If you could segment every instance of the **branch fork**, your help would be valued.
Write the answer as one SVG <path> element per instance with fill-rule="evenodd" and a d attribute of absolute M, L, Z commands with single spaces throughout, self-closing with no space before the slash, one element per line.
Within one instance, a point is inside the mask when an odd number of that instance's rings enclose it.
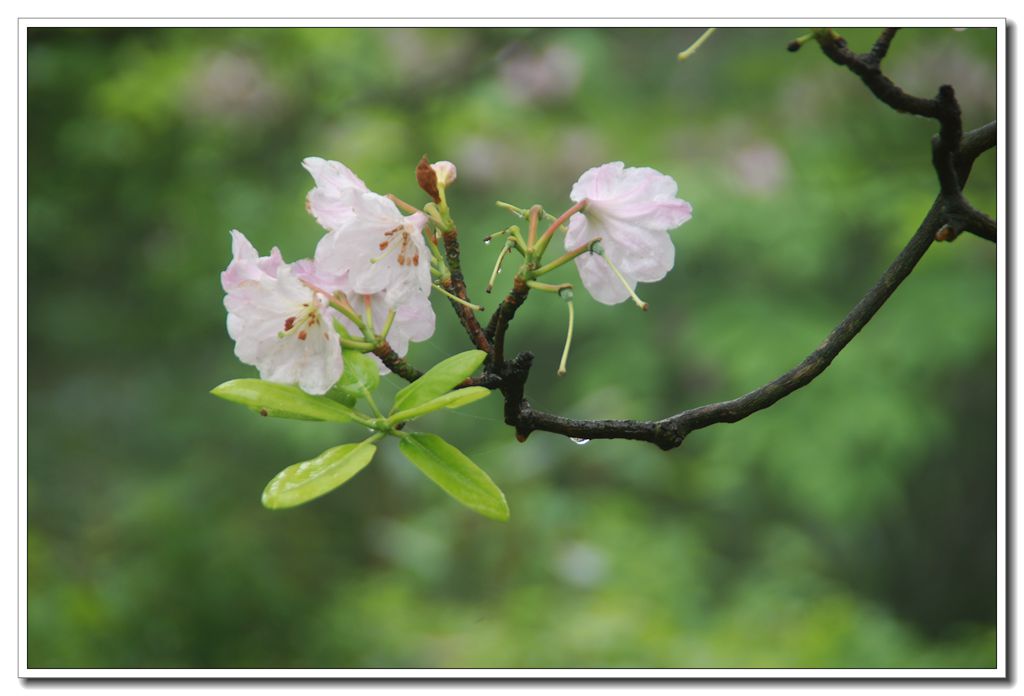
<path fill-rule="evenodd" d="M 814 40 L 829 59 L 859 76 L 874 96 L 895 111 L 937 120 L 940 130 L 932 140 L 932 163 L 939 182 L 939 193 L 915 233 L 881 277 L 809 356 L 773 381 L 735 399 L 695 407 L 659 420 L 578 420 L 534 409 L 524 395 L 533 357 L 532 352 L 519 353 L 509 361 L 504 359 L 504 340 L 507 327 L 531 291 L 527 279 L 518 274 L 512 289 L 495 311 L 484 330 L 468 307 L 452 302 L 473 344 L 489 353 L 482 375 L 467 381 L 466 386 L 477 385 L 500 390 L 504 398 L 504 421 L 515 430 L 517 440 L 525 441 L 533 431 L 544 431 L 579 439 L 629 439 L 649 442 L 667 451 L 680 446 L 691 432 L 714 424 L 736 422 L 770 406 L 816 379 L 872 318 L 914 268 L 934 241 L 952 241 L 965 231 L 995 243 L 997 223 L 969 203 L 962 192 L 976 158 L 996 145 L 996 122 L 990 123 L 964 134 L 961 113 L 953 88 L 944 84 L 932 99 L 907 94 L 881 71 L 881 65 L 898 30 L 885 28 L 867 53 L 857 54 L 849 49 L 845 40 L 831 29 L 818 29 L 788 44 L 791 52 Z M 460 266 L 457 233 L 453 226 L 442 234 L 451 277 L 446 289 L 468 303 Z M 576 209 L 556 219 L 543 235 L 535 237 L 539 210 L 524 211 L 502 204 L 530 221 L 529 246 L 546 244 L 554 232 Z M 386 360 L 386 344 L 373 351 L 404 379 L 415 379 L 418 372 L 403 363 Z"/>

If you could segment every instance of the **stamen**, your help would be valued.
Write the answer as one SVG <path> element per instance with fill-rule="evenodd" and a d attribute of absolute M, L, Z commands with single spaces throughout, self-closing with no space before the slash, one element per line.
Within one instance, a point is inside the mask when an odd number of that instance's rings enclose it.
<path fill-rule="evenodd" d="M 314 305 L 304 304 L 305 309 L 297 315 L 285 319 L 283 331 L 278 332 L 278 338 L 283 339 L 297 332 L 299 340 L 305 340 L 307 336 L 306 327 L 311 327 L 319 323 L 318 307 Z"/>
<path fill-rule="evenodd" d="M 648 310 L 649 305 L 639 298 L 629 283 L 607 256 L 603 248 L 600 244 L 592 244 L 592 251 L 602 257 L 619 280 L 628 292 L 631 299 L 638 307 L 644 311 Z"/>
<path fill-rule="evenodd" d="M 709 28 L 688 48 L 678 54 L 677 59 L 680 61 L 685 61 L 697 51 L 708 39 L 716 30 L 716 28 Z"/>
<path fill-rule="evenodd" d="M 457 303 L 470 308 L 476 311 L 483 311 L 486 309 L 482 306 L 471 303 L 447 291 L 436 283 L 431 286 L 439 292 L 447 297 L 451 300 Z"/>
<path fill-rule="evenodd" d="M 364 318 L 366 326 L 370 334 L 373 335 L 374 331 L 371 296 L 363 294 L 364 308 Z"/>
<path fill-rule="evenodd" d="M 492 291 L 497 275 L 501 272 L 501 267 L 505 257 L 510 251 L 514 244 L 513 240 L 509 240 L 505 244 L 499 254 L 485 290 L 486 294 Z"/>
<path fill-rule="evenodd" d="M 370 259 L 370 263 L 377 263 L 383 259 L 394 249 L 394 245 L 390 243 L 395 240 L 389 238 L 397 233 L 404 231 L 404 225 L 400 225 L 383 233 L 384 241 L 380 243 L 379 248 L 383 253 L 376 257 Z M 404 232 L 403 236 L 403 251 L 407 242 L 408 235 Z M 403 259 L 400 254 L 399 263 L 403 265 Z"/>
<path fill-rule="evenodd" d="M 567 303 L 569 315 L 568 327 L 567 334 L 561 358 L 557 373 L 558 376 L 564 376 L 567 370 L 566 366 L 573 333 L 574 319 L 573 291 L 570 286 L 559 291 L 559 296 Z"/>

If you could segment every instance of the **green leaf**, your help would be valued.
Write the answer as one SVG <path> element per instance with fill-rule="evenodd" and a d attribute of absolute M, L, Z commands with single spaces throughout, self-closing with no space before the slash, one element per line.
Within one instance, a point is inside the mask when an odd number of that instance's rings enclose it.
<path fill-rule="evenodd" d="M 399 445 L 400 451 L 428 477 L 455 499 L 478 513 L 495 520 L 504 521 L 509 518 L 509 509 L 503 494 L 488 476 L 464 454 L 437 435 L 422 433 L 408 433 L 401 437 Z"/>
<path fill-rule="evenodd" d="M 236 379 L 224 383 L 211 390 L 212 394 L 226 400 L 248 406 L 262 415 L 283 418 L 337 422 L 342 423 L 354 420 L 361 422 L 366 419 L 350 408 L 327 397 L 311 395 L 294 386 L 278 384 L 256 379 Z"/>
<path fill-rule="evenodd" d="M 356 350 L 346 349 L 343 352 L 344 369 L 341 378 L 332 391 L 339 391 L 348 394 L 357 399 L 365 397 L 364 389 L 371 393 L 376 389 L 380 381 L 379 369 L 377 363 L 367 355 Z"/>
<path fill-rule="evenodd" d="M 269 509 L 289 508 L 305 503 L 338 487 L 350 479 L 367 465 L 375 454 L 376 446 L 367 442 L 353 444 L 346 444 L 329 449 L 313 459 L 290 466 L 279 473 L 267 484 L 262 496 L 262 504 Z"/>
<path fill-rule="evenodd" d="M 489 395 L 491 391 L 484 387 L 477 386 L 454 390 L 420 405 L 392 414 L 388 419 L 388 423 L 392 425 L 414 419 L 425 414 L 445 408 L 454 409 L 479 400 Z"/>
<path fill-rule="evenodd" d="M 409 409 L 432 400 L 450 391 L 469 377 L 480 367 L 487 355 L 484 351 L 473 350 L 457 354 L 439 363 L 425 373 L 420 378 L 406 386 L 398 392 L 391 410 L 392 414 Z"/>

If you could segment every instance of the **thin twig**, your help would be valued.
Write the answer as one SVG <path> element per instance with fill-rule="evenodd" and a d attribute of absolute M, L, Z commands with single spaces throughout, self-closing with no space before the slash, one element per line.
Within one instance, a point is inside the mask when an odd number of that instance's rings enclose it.
<path fill-rule="evenodd" d="M 976 157 L 996 145 L 996 127 L 993 122 L 963 135 L 960 110 L 951 87 L 943 85 L 935 99 L 925 99 L 905 93 L 882 73 L 879 67 L 897 30 L 885 29 L 869 54 L 857 55 L 848 49 L 844 40 L 830 30 L 813 34 L 827 57 L 856 73 L 879 100 L 898 111 L 938 119 L 941 130 L 933 143 L 933 165 L 940 180 L 940 192 L 916 232 L 874 286 L 861 299 L 816 350 L 795 367 L 769 383 L 735 399 L 693 408 L 660 420 L 577 420 L 533 409 L 523 395 L 533 355 L 523 352 L 510 362 L 492 361 L 488 373 L 499 376 L 498 384 L 505 398 L 505 422 L 516 429 L 517 440 L 525 440 L 532 431 L 540 430 L 582 439 L 630 439 L 651 442 L 666 450 L 679 446 L 690 432 L 718 423 L 733 423 L 766 408 L 804 386 L 821 374 L 872 318 L 915 267 L 939 233 L 953 236 L 965 230 L 995 241 L 995 221 L 971 207 L 961 193 Z M 487 330 L 496 347 L 503 345 L 504 330 L 526 295 L 520 297 L 508 296 L 495 313 Z"/>

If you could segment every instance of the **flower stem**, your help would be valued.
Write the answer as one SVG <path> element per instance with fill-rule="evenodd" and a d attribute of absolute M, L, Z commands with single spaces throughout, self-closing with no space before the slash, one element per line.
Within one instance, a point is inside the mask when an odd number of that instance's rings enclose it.
<path fill-rule="evenodd" d="M 685 61 L 695 53 L 708 39 L 716 30 L 716 28 L 709 28 L 687 49 L 679 53 L 677 57 L 680 62 Z"/>
<path fill-rule="evenodd" d="M 520 252 L 525 256 L 527 253 L 527 245 L 520 232 L 520 227 L 513 225 L 488 235 L 484 237 L 484 243 L 489 244 L 495 238 L 508 234 L 508 240 L 513 242 Z"/>
<path fill-rule="evenodd" d="M 485 293 L 490 293 L 493 288 L 497 275 L 500 273 L 502 264 L 505 257 L 514 245 L 514 240 L 508 240 L 503 246 L 498 256 L 488 282 L 485 288 Z"/>
<path fill-rule="evenodd" d="M 366 386 L 362 386 L 361 389 L 363 395 L 367 401 L 375 415 L 379 418 L 383 418 L 385 417 L 381 411 L 376 404 L 369 390 Z"/>
<path fill-rule="evenodd" d="M 439 270 L 442 269 L 446 269 L 443 256 L 437 245 L 435 231 L 428 225 L 423 228 L 424 238 L 430 250 L 432 258 L 438 265 Z"/>
<path fill-rule="evenodd" d="M 496 206 L 510 212 L 514 215 L 522 219 L 527 218 L 527 211 L 512 204 L 501 201 L 496 201 Z"/>
<path fill-rule="evenodd" d="M 555 231 L 560 227 L 574 214 L 584 210 L 589 202 L 588 199 L 584 198 L 571 207 L 554 220 L 538 241 L 534 248 L 534 253 L 535 257 L 538 261 L 542 258 L 548 244 Z"/>
<path fill-rule="evenodd" d="M 560 294 L 564 289 L 572 290 L 573 286 L 569 283 L 557 284 L 550 284 L 532 280 L 527 280 L 526 283 L 530 288 L 549 293 Z"/>
<path fill-rule="evenodd" d="M 533 205 L 529 211 L 529 223 L 527 241 L 527 251 L 533 251 L 537 238 L 537 229 L 538 221 L 542 208 L 538 205 Z"/>
<path fill-rule="evenodd" d="M 386 197 L 396 204 L 399 207 L 411 214 L 418 213 L 426 214 L 423 211 L 397 197 L 393 194 L 388 193 Z"/>
<path fill-rule="evenodd" d="M 365 324 L 369 335 L 373 335 L 375 334 L 373 321 L 371 297 L 368 295 L 363 295 L 364 307 Z"/>
<path fill-rule="evenodd" d="M 485 308 L 479 305 L 467 301 L 447 291 L 439 285 L 435 284 L 432 287 L 447 297 L 451 300 L 476 311 L 484 311 Z"/>
<path fill-rule="evenodd" d="M 593 247 L 600 242 L 601 238 L 598 238 L 580 246 L 573 250 L 566 253 L 545 265 L 534 270 L 532 274 L 535 277 L 539 277 L 566 264 L 585 252 L 590 251 L 593 253 Z"/>
<path fill-rule="evenodd" d="M 372 342 L 360 341 L 344 337 L 339 337 L 342 347 L 363 351 L 372 351 L 375 346 Z"/>
<path fill-rule="evenodd" d="M 388 335 L 395 319 L 396 311 L 394 308 L 390 308 L 388 312 L 382 332 L 379 336 L 379 341 L 386 341 Z"/>

